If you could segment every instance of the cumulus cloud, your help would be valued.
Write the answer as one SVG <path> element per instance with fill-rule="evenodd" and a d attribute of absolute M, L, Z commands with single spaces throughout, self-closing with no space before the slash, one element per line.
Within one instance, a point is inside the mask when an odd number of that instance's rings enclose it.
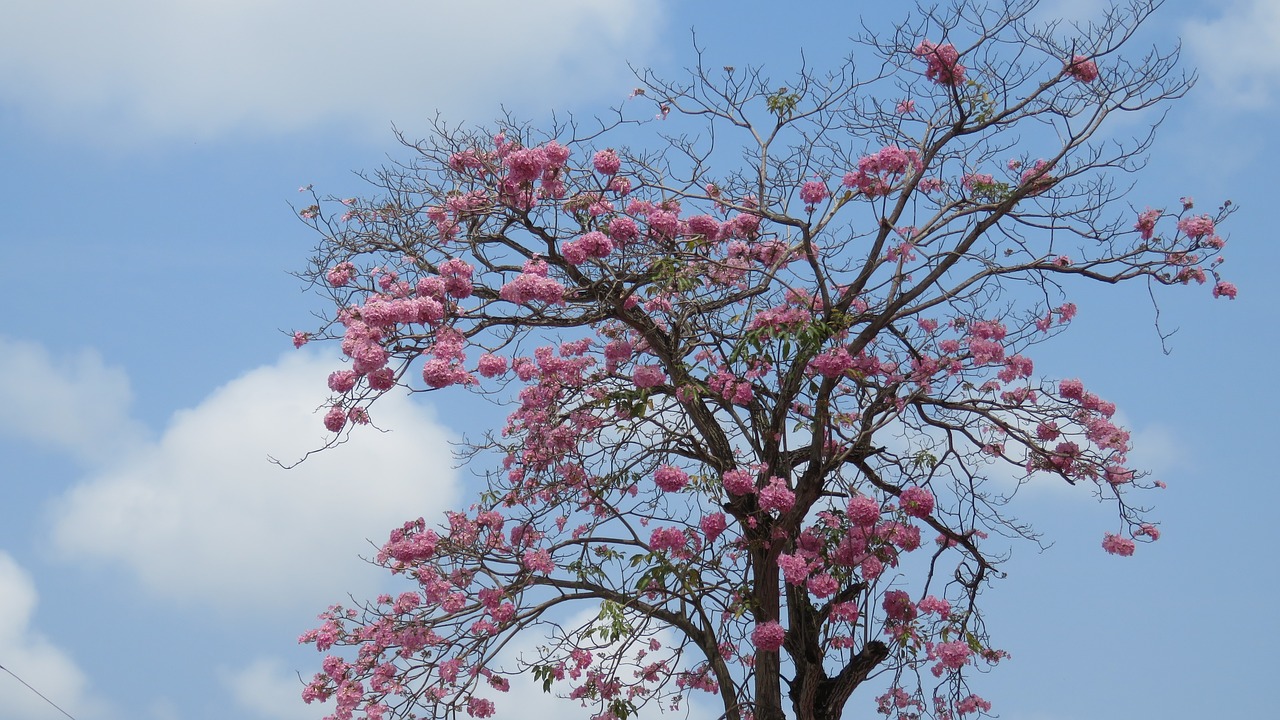
<path fill-rule="evenodd" d="M 417 516 L 433 517 L 454 504 L 457 492 L 448 435 L 426 408 L 403 395 L 390 394 L 374 407 L 374 420 L 393 430 L 383 433 L 366 427 L 343 446 L 318 454 L 288 472 L 270 463 L 268 457 L 295 458 L 323 443 L 324 433 L 317 410 L 333 360 L 302 351 L 287 355 L 275 364 L 253 370 L 212 393 L 196 407 L 176 412 L 159 439 L 139 449 L 126 461 L 90 475 L 53 503 L 54 545 L 66 557 L 89 563 L 105 561 L 123 564 L 150 590 L 161 596 L 224 609 L 310 609 L 371 587 L 382 574 L 357 558 L 373 552 L 365 540 L 383 541 L 391 528 Z"/>
<path fill-rule="evenodd" d="M 1269 104 L 1280 86 L 1280 58 L 1274 50 L 1280 45 L 1280 3 L 1275 0 L 1241 0 L 1219 6 L 1222 14 L 1214 19 L 1189 20 L 1184 24 L 1183 33 L 1185 41 L 1202 76 L 1212 87 L 1214 101 L 1246 107 L 1259 107 Z"/>
<path fill-rule="evenodd" d="M 0 550 L 0 663 L 51 701 L 82 720 L 101 716 L 101 706 L 88 697 L 86 677 L 71 658 L 32 627 L 33 616 L 38 602 L 38 595 L 32 577 L 6 553 Z M 0 720 L 52 720 L 66 717 L 35 693 L 7 673 L 0 673 Z"/>
<path fill-rule="evenodd" d="M 40 344 L 0 337 L 0 403 L 6 410 L 0 414 L 0 432 L 70 455 L 83 463 L 103 463 L 136 447 L 145 437 L 144 427 L 127 416 L 133 396 L 128 378 L 122 369 L 109 367 L 94 350 L 82 350 L 56 358 Z"/>
<path fill-rule="evenodd" d="M 627 58 L 650 44 L 660 18 L 658 0 L 474 0 L 470 2 L 293 0 L 47 0 L 21 5 L 21 22 L 8 23 L 0 47 L 0 95 L 46 124 L 72 125 L 79 130 L 206 137 L 241 129 L 282 132 L 334 124 L 385 133 L 389 123 L 413 124 L 442 110 L 451 117 L 478 110 L 486 121 L 500 102 L 518 105 L 536 100 L 540 109 L 624 82 Z"/>
<path fill-rule="evenodd" d="M 279 660 L 259 657 L 242 668 L 222 672 L 222 681 L 239 708 L 248 713 L 248 717 L 264 720 L 313 720 L 320 715 L 315 708 L 309 708 L 301 699 L 301 684 L 296 673 L 287 671 Z"/>

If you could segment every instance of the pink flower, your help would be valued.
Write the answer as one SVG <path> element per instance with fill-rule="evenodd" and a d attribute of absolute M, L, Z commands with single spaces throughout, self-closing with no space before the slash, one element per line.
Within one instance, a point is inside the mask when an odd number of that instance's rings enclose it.
<path fill-rule="evenodd" d="M 728 492 L 734 495 L 743 495 L 755 492 L 755 482 L 752 474 L 745 470 L 736 469 L 725 472 L 722 477 L 722 481 L 725 488 Z"/>
<path fill-rule="evenodd" d="M 839 589 L 840 585 L 838 581 L 830 575 L 825 573 L 812 576 L 808 579 L 807 586 L 810 593 L 819 598 L 824 598 L 834 595 Z"/>
<path fill-rule="evenodd" d="M 666 492 L 676 492 L 685 488 L 689 481 L 689 476 L 680 468 L 670 465 L 663 465 L 658 467 L 654 474 L 654 480 L 656 485 L 662 490 Z"/>
<path fill-rule="evenodd" d="M 1067 399 L 1082 400 L 1084 396 L 1084 390 L 1082 382 L 1077 379 L 1068 379 L 1060 382 L 1059 387 L 1059 393 L 1062 398 Z"/>
<path fill-rule="evenodd" d="M 707 543 L 713 542 L 723 533 L 727 526 L 726 516 L 722 513 L 713 513 L 702 518 L 699 524 L 704 533 Z"/>
<path fill-rule="evenodd" d="M 972 654 L 972 650 L 965 641 L 952 641 L 934 646 L 930 656 L 940 661 L 934 669 L 934 676 L 942 675 L 941 668 L 960 670 L 967 662 Z"/>
<path fill-rule="evenodd" d="M 609 238 L 599 231 L 592 231 L 573 241 L 565 243 L 561 246 L 561 252 L 565 259 L 575 265 L 580 265 L 589 258 L 605 258 L 613 249 L 613 245 Z"/>
<path fill-rule="evenodd" d="M 439 358 L 435 358 L 424 363 L 422 374 L 425 383 L 433 388 L 444 388 L 458 383 L 456 369 L 447 361 Z"/>
<path fill-rule="evenodd" d="M 778 558 L 777 563 L 782 570 L 785 581 L 792 585 L 800 585 L 806 581 L 811 571 L 810 562 L 802 556 L 785 553 L 781 553 Z"/>
<path fill-rule="evenodd" d="M 327 429 L 332 432 L 339 432 L 346 424 L 348 417 L 346 411 L 340 406 L 334 405 L 329 410 L 324 417 L 324 424 Z"/>
<path fill-rule="evenodd" d="M 525 263 L 522 274 L 518 276 L 512 281 L 503 285 L 499 292 L 499 297 L 506 301 L 521 304 L 536 300 L 549 304 L 559 305 L 564 303 L 565 287 L 547 276 L 548 268 L 545 262 L 539 258 L 532 258 Z"/>
<path fill-rule="evenodd" d="M 486 353 L 482 355 L 478 362 L 478 371 L 484 378 L 492 378 L 500 375 L 506 372 L 507 368 L 507 360 L 501 356 Z"/>
<path fill-rule="evenodd" d="M 608 231 L 611 238 L 616 245 L 622 246 L 634 240 L 639 237 L 639 229 L 634 220 L 628 217 L 616 217 L 609 221 Z"/>
<path fill-rule="evenodd" d="M 958 62 L 959 54 L 953 44 L 936 45 L 928 40 L 924 40 L 914 50 L 915 55 L 925 60 L 927 64 L 925 76 L 939 85 L 948 86 L 958 86 L 963 83 L 966 68 Z"/>
<path fill-rule="evenodd" d="M 942 618 L 949 616 L 951 612 L 951 606 L 949 602 L 931 595 L 922 600 L 916 605 L 919 611 L 925 613 L 933 613 Z"/>
<path fill-rule="evenodd" d="M 326 273 L 326 279 L 332 287 L 341 287 L 347 285 L 350 281 L 355 273 L 355 268 L 353 264 L 349 262 L 343 262 L 329 269 Z"/>
<path fill-rule="evenodd" d="M 962 187 L 972 192 L 990 188 L 994 186 L 994 178 L 991 174 L 977 173 L 970 173 L 962 176 Z"/>
<path fill-rule="evenodd" d="M 883 606 L 888 622 L 904 624 L 916 619 L 917 614 L 916 606 L 911 600 L 907 592 L 900 590 L 892 590 L 885 593 L 883 600 Z"/>
<path fill-rule="evenodd" d="M 1075 55 L 1065 69 L 1065 73 L 1082 82 L 1086 83 L 1090 83 L 1098 77 L 1098 69 L 1094 61 L 1085 56 L 1079 55 Z"/>
<path fill-rule="evenodd" d="M 293 334 L 292 341 L 295 348 L 299 348 L 306 344 L 310 339 L 309 333 L 298 331 Z"/>
<path fill-rule="evenodd" d="M 607 149 L 596 152 L 593 157 L 593 165 L 596 171 L 601 174 L 607 176 L 611 176 L 617 173 L 620 168 L 620 160 L 615 151 L 611 149 Z"/>
<path fill-rule="evenodd" d="M 531 549 L 524 552 L 522 558 L 522 565 L 526 570 L 543 574 L 549 574 L 553 572 L 556 567 L 550 553 L 544 549 L 535 550 Z"/>
<path fill-rule="evenodd" d="M 848 501 L 846 511 L 851 522 L 862 527 L 869 527 L 873 525 L 880 519 L 881 507 L 877 501 L 867 496 L 860 495 L 852 498 Z"/>
<path fill-rule="evenodd" d="M 708 242 L 714 242 L 719 238 L 721 231 L 720 223 L 714 218 L 708 215 L 699 215 L 688 218 L 687 222 L 689 235 L 695 235 L 700 236 Z"/>
<path fill-rule="evenodd" d="M 1056 440 L 1060 435 L 1060 431 L 1055 422 L 1051 421 L 1039 423 L 1036 429 L 1036 434 L 1039 439 L 1047 441 Z"/>
<path fill-rule="evenodd" d="M 1106 533 L 1102 545 L 1102 546 L 1108 553 L 1121 556 L 1129 556 L 1133 555 L 1136 546 L 1133 540 L 1122 537 L 1116 534 Z"/>
<path fill-rule="evenodd" d="M 1160 218 L 1162 211 L 1149 208 L 1138 215 L 1138 220 L 1133 227 L 1139 231 L 1142 240 L 1148 240 L 1152 239 L 1156 222 Z"/>
<path fill-rule="evenodd" d="M 847 371 L 853 367 L 853 359 L 845 348 L 839 347 L 816 356 L 810 363 L 810 368 L 827 378 L 842 377 Z"/>
<path fill-rule="evenodd" d="M 1234 300 L 1237 295 L 1237 287 L 1232 283 L 1225 281 L 1218 281 L 1213 288 L 1213 298 L 1225 297 Z"/>
<path fill-rule="evenodd" d="M 512 150 L 504 159 L 504 164 L 508 169 L 507 181 L 514 185 L 528 183 L 540 177 L 548 164 L 548 159 L 545 150 L 541 148 Z"/>
<path fill-rule="evenodd" d="M 775 510 L 781 513 L 788 512 L 795 504 L 795 495 L 787 486 L 786 481 L 779 477 L 773 477 L 767 486 L 759 491 L 760 506 L 766 510 Z"/>
<path fill-rule="evenodd" d="M 817 205 L 822 202 L 830 196 L 830 192 L 824 183 L 817 181 L 811 181 L 803 184 L 800 190 L 800 198 L 808 206 L 812 207 Z"/>
<path fill-rule="evenodd" d="M 1190 237 L 1196 239 L 1208 236 L 1213 234 L 1215 227 L 1214 221 L 1207 213 L 1206 215 L 1186 217 L 1178 221 L 1177 226 L 1178 230 Z"/>
<path fill-rule="evenodd" d="M 904 513 L 911 517 L 926 518 L 932 513 L 935 503 L 934 497 L 930 491 L 924 488 L 912 486 L 904 490 L 899 497 L 899 503 Z"/>
<path fill-rule="evenodd" d="M 666 551 L 671 552 L 674 556 L 679 557 L 687 555 L 688 538 L 681 530 L 673 527 L 659 528 L 652 531 L 649 543 L 651 551 L 660 553 Z"/>
<path fill-rule="evenodd" d="M 391 367 L 383 367 L 369 373 L 366 378 L 370 388 L 379 391 L 385 391 L 395 386 L 395 374 Z"/>
<path fill-rule="evenodd" d="M 478 718 L 484 718 L 491 717 L 495 712 L 495 708 L 494 704 L 491 700 L 480 698 L 472 695 L 467 702 L 467 711 L 468 715 Z"/>
<path fill-rule="evenodd" d="M 903 99 L 898 102 L 896 106 L 896 112 L 901 115 L 909 114 L 915 111 L 915 104 L 914 100 L 908 99 Z"/>
<path fill-rule="evenodd" d="M 667 378 L 661 367 L 657 365 L 642 365 L 636 367 L 633 372 L 633 382 L 637 388 L 642 389 L 657 387 L 663 384 Z"/>
<path fill-rule="evenodd" d="M 991 703 L 976 695 L 970 695 L 956 704 L 956 711 L 961 714 L 972 714 L 980 711 L 985 713 L 989 713 L 992 707 Z"/>
<path fill-rule="evenodd" d="M 765 623 L 756 625 L 751 634 L 751 640 L 758 649 L 768 652 L 776 652 L 782 647 L 785 637 L 785 631 L 777 621 L 770 621 Z"/>
<path fill-rule="evenodd" d="M 856 622 L 860 613 L 855 603 L 851 602 L 843 602 L 832 605 L 830 616 L 833 621 Z"/>

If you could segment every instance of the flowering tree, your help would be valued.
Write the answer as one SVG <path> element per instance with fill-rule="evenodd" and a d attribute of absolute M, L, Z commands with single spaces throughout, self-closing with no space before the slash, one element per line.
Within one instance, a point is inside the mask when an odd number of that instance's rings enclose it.
<path fill-rule="evenodd" d="M 1037 377 L 1031 350 L 1066 329 L 1075 312 L 1069 293 L 1132 280 L 1163 287 L 1210 283 L 1214 297 L 1237 292 L 1219 276 L 1220 224 L 1231 208 L 1195 215 L 1190 199 L 1165 210 L 1130 206 L 1117 179 L 1140 168 L 1150 133 L 1128 142 L 1100 134 L 1113 114 L 1148 109 L 1187 90 L 1171 52 L 1127 60 L 1119 52 L 1156 3 L 1138 2 L 1068 36 L 1029 23 L 1030 4 L 960 3 L 861 42 L 878 61 L 821 75 L 806 71 L 782 89 L 752 69 L 698 67 L 682 85 L 641 74 L 641 86 L 610 121 L 554 126 L 544 134 L 508 121 L 491 133 L 439 127 L 406 164 L 380 171 L 373 199 L 321 200 L 301 213 L 324 236 L 309 276 L 336 304 L 330 323 L 294 339 L 338 338 L 350 365 L 331 374 L 326 424 L 336 443 L 370 419 L 375 398 L 396 388 L 469 390 L 513 403 L 505 428 L 471 444 L 470 467 L 487 469 L 487 488 L 470 508 L 436 523 L 417 519 L 393 531 L 375 561 L 407 581 L 405 593 L 330 611 L 302 638 L 322 652 L 347 645 L 356 651 L 328 656 L 303 697 L 334 702 L 334 718 L 491 716 L 514 675 L 525 674 L 605 718 L 625 718 L 650 701 L 670 709 L 706 693 L 721 718 L 835 720 L 860 685 L 876 676 L 879 711 L 892 718 L 976 716 L 992 706 L 968 687 L 971 674 L 1006 657 L 990 640 L 979 600 L 1013 541 L 1038 537 L 1010 507 L 1023 483 L 1068 482 L 1108 503 L 1116 518 L 1101 547 L 1120 556 L 1160 536 L 1131 495 L 1155 485 L 1128 464 L 1129 434 L 1113 422 L 1115 407 L 1074 380 Z M 518 656 L 506 651 L 518 636 L 537 647 Z"/>

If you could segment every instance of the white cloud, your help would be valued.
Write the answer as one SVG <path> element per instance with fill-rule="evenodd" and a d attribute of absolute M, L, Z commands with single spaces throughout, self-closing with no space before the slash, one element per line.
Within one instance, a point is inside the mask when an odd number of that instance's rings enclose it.
<path fill-rule="evenodd" d="M 302 684 L 296 674 L 285 670 L 282 663 L 274 659 L 258 658 L 239 670 L 222 672 L 222 681 L 239 707 L 248 713 L 248 717 L 264 720 L 313 720 L 321 714 L 316 708 L 307 706 L 301 699 Z"/>
<path fill-rule="evenodd" d="M 288 472 L 268 462 L 269 455 L 291 460 L 322 444 L 325 434 L 315 407 L 326 392 L 325 378 L 336 362 L 301 351 L 254 370 L 215 391 L 196 407 L 176 412 L 162 436 L 123 462 L 90 476 L 54 503 L 54 546 L 67 557 L 83 562 L 112 561 L 127 566 L 147 588 L 159 595 L 223 609 L 314 609 L 370 587 L 383 575 L 356 557 L 374 554 L 365 540 L 383 541 L 390 529 L 415 516 L 434 517 L 456 500 L 455 474 L 446 432 L 421 405 L 400 394 L 390 393 L 373 408 L 374 419 L 392 431 L 361 428 L 349 443 L 314 456 Z"/>
<path fill-rule="evenodd" d="M 142 426 L 128 417 L 132 394 L 127 376 L 118 368 L 107 367 L 97 353 L 91 350 L 81 350 L 64 357 L 54 358 L 42 345 L 0 337 L 0 403 L 6 410 L 0 414 L 0 432 L 67 453 L 84 463 L 100 463 L 128 452 L 142 440 L 145 434 Z"/>
<path fill-rule="evenodd" d="M 649 44 L 660 19 L 658 0 L 473 0 L 465 3 L 422 0 L 374 0 L 358 3 L 318 0 L 44 0 L 4 4 L 12 20 L 0 32 L 0 94 L 46 124 L 67 125 L 99 136 L 106 132 L 207 137 L 239 129 L 281 132 L 334 123 L 385 134 L 391 122 L 413 125 L 441 110 L 457 121 L 459 113 L 482 112 L 484 121 L 496 112 L 498 101 L 517 105 L 536 100 L 541 109 L 623 82 L 626 58 Z"/>
<path fill-rule="evenodd" d="M 1256 107 L 1269 104 L 1280 85 L 1280 58 L 1274 50 L 1280 46 L 1280 3 L 1276 0 L 1241 0 L 1220 6 L 1222 14 L 1214 20 L 1189 20 L 1184 25 L 1183 32 L 1186 43 L 1201 74 L 1211 87 L 1216 102 L 1225 102 L 1247 107 Z"/>
<path fill-rule="evenodd" d="M 39 599 L 31 576 L 5 552 L 0 551 L 0 663 L 52 702 L 81 720 L 88 720 L 101 714 L 101 706 L 87 696 L 87 682 L 85 676 L 69 656 L 32 628 L 31 623 Z M 65 716 L 8 673 L 0 672 L 0 720 L 54 720 Z"/>

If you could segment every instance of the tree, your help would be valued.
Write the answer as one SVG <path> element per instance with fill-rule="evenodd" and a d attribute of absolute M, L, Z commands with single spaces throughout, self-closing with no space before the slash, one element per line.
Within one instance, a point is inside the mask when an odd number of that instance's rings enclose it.
<path fill-rule="evenodd" d="M 1074 380 L 1037 378 L 1030 351 L 1067 328 L 1075 312 L 1069 294 L 1133 280 L 1156 287 L 1211 283 L 1214 297 L 1237 292 L 1219 276 L 1220 224 L 1233 208 L 1197 215 L 1186 198 L 1170 210 L 1131 207 L 1124 176 L 1140 170 L 1153 133 L 1124 141 L 1103 133 L 1113 115 L 1151 109 L 1185 94 L 1191 80 L 1176 70 L 1177 52 L 1154 49 L 1134 61 L 1119 52 L 1159 2 L 1134 2 L 1086 26 L 1036 26 L 1027 19 L 1035 2 L 961 3 L 948 10 L 926 9 L 888 33 L 859 41 L 872 62 L 822 75 L 806 68 L 782 88 L 755 69 L 696 67 L 680 85 L 640 72 L 641 88 L 606 120 L 557 122 L 543 132 L 507 119 L 493 132 L 438 126 L 406 162 L 379 171 L 371 199 L 321 199 L 300 214 L 324 236 L 307 276 L 335 305 L 329 323 L 294 340 L 338 339 L 351 365 L 332 374 L 326 423 L 335 444 L 370 418 L 370 403 L 394 388 L 466 390 L 513 404 L 506 426 L 470 444 L 466 459 L 487 483 L 476 503 L 437 527 L 419 518 L 393 531 L 375 561 L 408 581 L 405 593 L 329 610 L 302 639 L 322 651 L 349 645 L 356 653 L 328 656 L 303 697 L 335 701 L 334 718 L 490 716 L 513 675 L 526 674 L 606 718 L 627 718 L 648 701 L 679 708 L 692 693 L 707 694 L 725 720 L 835 720 L 864 681 L 880 675 L 879 711 L 892 718 L 982 716 L 991 705 L 968 687 L 971 673 L 1006 656 L 991 642 L 979 600 L 1014 542 L 1039 538 L 1014 512 L 1017 489 L 1030 482 L 1066 481 L 1114 507 L 1117 528 L 1101 542 L 1107 552 L 1125 556 L 1160 534 L 1131 496 L 1157 485 L 1128 464 L 1129 434 L 1112 420 L 1116 408 Z M 501 654 L 518 637 L 537 638 L 537 650 L 512 659 Z"/>

